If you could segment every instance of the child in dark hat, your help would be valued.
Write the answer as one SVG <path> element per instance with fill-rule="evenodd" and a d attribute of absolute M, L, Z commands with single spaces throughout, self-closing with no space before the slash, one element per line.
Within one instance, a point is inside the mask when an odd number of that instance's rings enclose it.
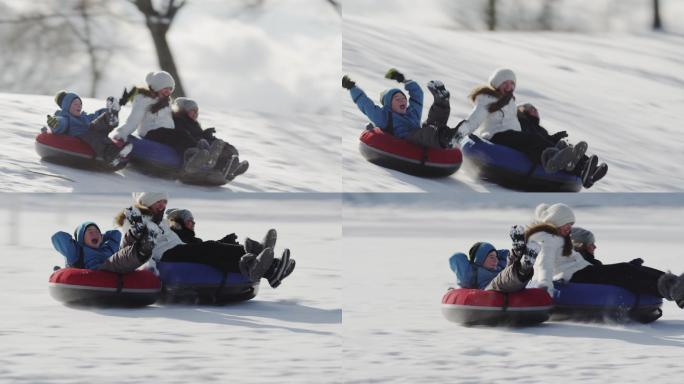
<path fill-rule="evenodd" d="M 120 147 L 107 136 L 118 123 L 118 114 L 119 106 L 114 98 L 108 98 L 108 107 L 100 109 L 91 114 L 86 113 L 82 111 L 82 100 L 75 92 L 59 91 L 55 97 L 55 101 L 60 108 L 51 116 L 47 115 L 47 124 L 53 134 L 63 134 L 77 137 L 88 144 L 93 150 L 97 157 L 116 166 L 122 157 L 127 156 L 132 149 L 132 144 L 125 145 Z"/>

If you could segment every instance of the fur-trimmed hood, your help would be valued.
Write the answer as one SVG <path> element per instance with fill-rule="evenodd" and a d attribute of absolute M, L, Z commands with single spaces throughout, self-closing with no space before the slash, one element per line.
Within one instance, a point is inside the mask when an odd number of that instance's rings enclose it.
<path fill-rule="evenodd" d="M 572 243 L 571 239 L 569 235 L 564 237 L 560 235 L 557 228 L 552 225 L 544 223 L 538 223 L 530 225 L 526 228 L 525 233 L 525 238 L 526 242 L 534 233 L 543 232 L 548 233 L 555 236 L 562 237 L 564 241 L 562 252 L 562 256 L 569 256 L 573 250 Z"/>

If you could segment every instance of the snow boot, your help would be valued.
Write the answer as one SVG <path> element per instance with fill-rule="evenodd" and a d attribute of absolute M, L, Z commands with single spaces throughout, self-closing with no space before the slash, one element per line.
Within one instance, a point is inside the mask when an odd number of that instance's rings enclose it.
<path fill-rule="evenodd" d="M 216 139 L 212 142 L 210 147 L 208 151 L 209 151 L 209 157 L 206 164 L 207 169 L 211 169 L 214 168 L 218 160 L 222 153 L 224 147 L 226 143 L 224 141 Z"/>
<path fill-rule="evenodd" d="M 526 248 L 524 227 L 517 225 L 511 227 L 509 234 L 512 241 L 512 249 L 517 258 L 524 254 Z"/>
<path fill-rule="evenodd" d="M 581 173 L 581 177 L 582 185 L 586 188 L 590 188 L 593 184 L 592 179 L 592 175 L 596 173 L 597 169 L 598 158 L 596 155 L 592 155 L 585 163 Z"/>
<path fill-rule="evenodd" d="M 571 160 L 564 169 L 569 172 L 574 170 L 585 154 L 588 148 L 588 143 L 582 141 L 572 146 L 573 150 L 573 156 Z"/>
<path fill-rule="evenodd" d="M 671 294 L 672 300 L 674 300 L 680 308 L 684 309 L 684 274 L 683 274 L 676 278 L 675 284 L 674 283 L 670 292 Z"/>
<path fill-rule="evenodd" d="M 534 264 L 539 253 L 542 247 L 536 242 L 532 241 L 527 243 L 525 252 L 523 254 L 520 260 L 521 267 L 520 269 L 521 273 L 526 275 L 530 273 L 533 269 Z"/>
<path fill-rule="evenodd" d="M 147 262 L 150 258 L 155 245 L 158 234 L 153 231 L 149 231 L 145 226 L 137 242 L 137 257 L 140 262 L 143 263 Z"/>
<path fill-rule="evenodd" d="M 261 243 L 248 237 L 245 239 L 244 248 L 247 253 L 258 254 L 265 248 L 274 248 L 277 238 L 277 231 L 274 229 L 269 229 Z"/>
<path fill-rule="evenodd" d="M 257 282 L 270 268 L 273 263 L 274 255 L 272 248 L 266 248 L 257 256 L 249 253 L 242 256 L 239 262 L 239 267 L 242 274 L 253 282 Z"/>
<path fill-rule="evenodd" d="M 661 296 L 667 300 L 674 301 L 673 294 L 673 290 L 678 281 L 678 277 L 671 273 L 667 272 L 662 275 L 658 278 L 657 285 L 657 289 Z"/>
<path fill-rule="evenodd" d="M 283 279 L 284 279 L 292 273 L 294 269 L 296 264 L 295 260 L 290 258 L 290 249 L 285 249 L 280 259 L 275 259 L 272 266 L 269 270 L 264 276 L 268 281 L 269 285 L 273 288 L 277 288 L 281 283 Z"/>
<path fill-rule="evenodd" d="M 209 151 L 202 149 L 195 148 L 191 148 L 185 151 L 184 158 L 183 172 L 191 174 L 204 170 L 205 165 L 207 164 L 210 157 Z"/>
<path fill-rule="evenodd" d="M 223 172 L 226 180 L 231 181 L 236 177 L 246 172 L 249 167 L 249 162 L 245 161 L 240 162 L 237 155 L 233 155 L 228 162 L 226 167 Z"/>
<path fill-rule="evenodd" d="M 446 90 L 445 86 L 442 81 L 437 80 L 433 80 L 428 82 L 427 86 L 428 90 L 432 93 L 434 100 L 435 104 L 448 105 L 449 103 L 450 94 L 448 90 Z"/>
<path fill-rule="evenodd" d="M 608 167 L 606 163 L 601 163 L 600 165 L 596 167 L 596 169 L 592 175 L 591 174 L 590 179 L 585 186 L 585 188 L 590 188 L 597 181 L 603 178 L 607 173 Z"/>
<path fill-rule="evenodd" d="M 133 144 L 132 143 L 128 143 L 122 148 L 121 149 L 118 153 L 109 163 L 112 167 L 115 167 L 119 165 L 131 152 L 133 148 Z"/>
<path fill-rule="evenodd" d="M 573 149 L 569 147 L 559 150 L 554 147 L 550 147 L 545 149 L 542 153 L 541 159 L 541 163 L 544 169 L 548 173 L 555 173 L 565 168 L 570 161 L 573 157 Z"/>
<path fill-rule="evenodd" d="M 108 114 L 108 118 L 107 123 L 110 128 L 115 128 L 119 123 L 118 115 L 120 108 L 119 102 L 112 96 L 109 96 L 106 100 L 106 109 Z"/>
<path fill-rule="evenodd" d="M 230 181 L 236 177 L 240 175 L 245 173 L 248 170 L 249 166 L 249 162 L 245 160 L 246 161 L 240 161 L 235 169 L 230 175 L 231 176 L 227 179 Z"/>

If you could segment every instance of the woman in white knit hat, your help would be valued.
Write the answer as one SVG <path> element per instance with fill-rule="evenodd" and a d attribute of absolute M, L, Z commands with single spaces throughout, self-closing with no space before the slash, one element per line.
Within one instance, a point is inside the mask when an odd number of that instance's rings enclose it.
<path fill-rule="evenodd" d="M 121 104 L 125 104 L 132 99 L 132 109 L 125 123 L 110 133 L 109 137 L 115 141 L 127 141 L 129 135 L 137 130 L 138 134 L 145 139 L 156 141 L 171 146 L 184 161 L 184 166 L 187 166 L 191 156 L 185 156 L 186 151 L 191 148 L 199 147 L 200 151 L 193 151 L 194 160 L 192 168 L 187 171 L 193 171 L 200 168 L 201 163 L 208 162 L 211 154 L 208 144 L 203 145 L 185 132 L 175 129 L 171 107 L 171 95 L 175 87 L 175 79 L 166 71 L 148 72 L 145 78 L 147 87 L 134 87 L 129 93 L 125 93 Z M 222 148 L 212 148 L 216 158 L 220 153 Z"/>
<path fill-rule="evenodd" d="M 252 248 L 258 250 L 258 255 L 249 253 L 242 245 L 221 243 L 214 241 L 202 241 L 197 243 L 185 244 L 171 228 L 168 221 L 164 219 L 164 215 L 168 198 L 166 193 L 154 192 L 133 193 L 134 205 L 123 210 L 115 217 L 115 223 L 122 227 L 123 236 L 122 247 L 133 244 L 140 235 L 145 232 L 145 228 L 154 233 L 155 242 L 151 257 L 146 267 L 157 272 L 156 263 L 160 261 L 169 262 L 191 262 L 209 265 L 224 272 L 232 272 L 241 273 L 252 281 L 257 281 L 263 277 L 269 278 L 275 267 L 273 250 L 276 238 L 274 229 L 269 231 L 272 235 L 266 237 L 267 243 Z M 286 254 L 289 260 L 289 249 Z"/>
<path fill-rule="evenodd" d="M 679 308 L 684 308 L 684 275 L 678 277 L 670 273 L 666 273 L 642 266 L 637 263 L 593 264 L 588 261 L 580 254 L 574 250 L 571 237 L 572 227 L 575 221 L 575 217 L 570 207 L 561 203 L 551 205 L 543 204 L 538 205 L 535 210 L 535 220 L 526 230 L 525 234 L 528 244 L 532 242 L 539 246 L 540 250 L 534 266 L 535 273 L 530 284 L 534 286 L 547 289 L 553 297 L 553 280 L 562 280 L 566 282 L 604 284 L 619 286 L 635 293 L 644 293 L 676 301 Z"/>
<path fill-rule="evenodd" d="M 458 124 L 458 135 L 463 136 L 473 133 L 496 144 L 507 146 L 523 152 L 533 163 L 540 163 L 544 168 L 546 172 L 553 173 L 567 168 L 578 161 L 587 149 L 586 143 L 582 142 L 573 147 L 558 149 L 536 136 L 523 132 L 518 120 L 514 92 L 517 80 L 514 72 L 510 69 L 499 68 L 489 78 L 488 84 L 476 87 L 469 96 L 470 100 L 475 104 L 473 109 L 465 120 Z"/>

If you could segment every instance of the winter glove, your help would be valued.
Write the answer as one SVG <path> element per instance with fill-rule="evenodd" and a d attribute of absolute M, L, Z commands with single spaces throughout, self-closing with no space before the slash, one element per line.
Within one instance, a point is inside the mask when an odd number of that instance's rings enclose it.
<path fill-rule="evenodd" d="M 210 142 L 214 140 L 215 139 L 214 134 L 216 133 L 216 129 L 212 127 L 211 128 L 207 128 L 203 130 L 202 135 L 202 137 L 206 140 Z"/>
<path fill-rule="evenodd" d="M 235 233 L 231 233 L 231 234 L 225 236 L 219 240 L 218 241 L 218 242 L 222 243 L 238 245 L 240 244 L 237 241 L 237 236 Z"/>
<path fill-rule="evenodd" d="M 344 75 L 342 79 L 342 87 L 349 90 L 353 88 L 355 86 L 355 82 L 354 81 L 350 79 L 348 75 Z"/>
<path fill-rule="evenodd" d="M 59 122 L 61 118 L 56 116 L 47 115 L 47 124 L 51 129 L 55 129 L 59 124 Z"/>
<path fill-rule="evenodd" d="M 559 141 L 564 138 L 568 137 L 568 135 L 566 131 L 561 131 L 551 135 L 551 139 L 555 142 Z"/>
<path fill-rule="evenodd" d="M 642 266 L 644 260 L 640 258 L 635 258 L 628 263 L 631 264 L 635 266 Z"/>
<path fill-rule="evenodd" d="M 395 68 L 390 68 L 385 75 L 385 78 L 395 80 L 401 83 L 405 82 L 405 76 Z"/>

